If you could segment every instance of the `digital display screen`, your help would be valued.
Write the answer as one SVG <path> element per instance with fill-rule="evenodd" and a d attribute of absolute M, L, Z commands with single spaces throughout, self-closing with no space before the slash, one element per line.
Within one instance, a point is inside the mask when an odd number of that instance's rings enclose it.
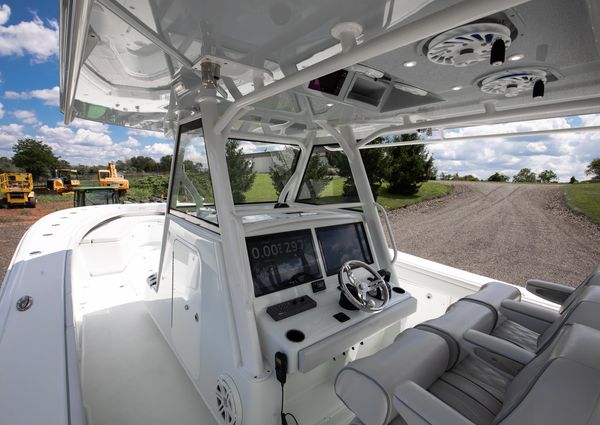
<path fill-rule="evenodd" d="M 257 297 L 312 281 L 321 278 L 311 231 L 307 229 L 303 230 L 245 238 L 246 242 L 254 285 L 255 296 Z"/>
<path fill-rule="evenodd" d="M 337 274 L 342 265 L 347 261 L 352 260 L 359 260 L 369 264 L 373 263 L 373 259 L 369 247 L 364 227 L 362 223 L 352 223 L 348 224 L 325 227 L 316 229 L 317 238 L 319 243 L 326 270 L 327 276 Z"/>
<path fill-rule="evenodd" d="M 338 96 L 340 92 L 349 71 L 343 70 L 339 70 L 316 79 L 309 82 L 308 88 L 333 95 Z"/>

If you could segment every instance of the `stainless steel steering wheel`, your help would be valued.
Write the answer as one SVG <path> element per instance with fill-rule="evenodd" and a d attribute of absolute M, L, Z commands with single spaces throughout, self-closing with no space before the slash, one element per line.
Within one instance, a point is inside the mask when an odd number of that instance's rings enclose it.
<path fill-rule="evenodd" d="M 382 310 L 388 302 L 390 295 L 385 281 L 377 271 L 367 264 L 361 261 L 355 260 L 351 260 L 344 263 L 341 267 L 338 273 L 338 278 L 341 289 L 343 293 L 351 304 L 363 311 L 372 313 Z M 369 272 L 374 279 L 370 280 L 360 280 L 355 275 L 355 270 L 360 268 L 364 269 Z M 379 290 L 382 295 L 381 301 L 368 293 Z M 347 283 L 353 286 L 356 290 L 356 296 L 349 290 Z M 344 276 L 348 277 L 345 283 Z"/>

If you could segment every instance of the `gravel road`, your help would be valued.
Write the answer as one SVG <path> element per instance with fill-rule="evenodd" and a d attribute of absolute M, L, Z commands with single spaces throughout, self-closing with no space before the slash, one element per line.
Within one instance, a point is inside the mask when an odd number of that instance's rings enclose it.
<path fill-rule="evenodd" d="M 600 261 L 600 226 L 593 224 L 584 217 L 573 214 L 566 208 L 563 192 L 558 185 L 449 182 L 453 187 L 452 193 L 447 197 L 393 211 L 389 215 L 399 249 L 404 252 L 495 279 L 522 285 L 530 278 L 537 278 L 576 286 Z"/>

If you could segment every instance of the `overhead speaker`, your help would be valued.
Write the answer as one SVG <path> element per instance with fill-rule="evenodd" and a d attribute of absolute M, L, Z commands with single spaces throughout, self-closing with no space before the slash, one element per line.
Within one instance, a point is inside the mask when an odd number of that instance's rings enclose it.
<path fill-rule="evenodd" d="M 479 83 L 481 91 L 488 94 L 503 95 L 506 97 L 514 97 L 524 92 L 534 89 L 534 85 L 538 82 L 545 84 L 548 78 L 548 74 L 545 70 L 537 68 L 517 68 L 515 69 L 508 69 L 490 74 L 482 78 Z"/>
<path fill-rule="evenodd" d="M 458 27 L 440 34 L 432 39 L 427 45 L 426 49 L 426 53 L 429 60 L 437 64 L 461 67 L 469 66 L 482 61 L 486 61 L 490 59 L 493 47 L 496 43 L 501 44 L 505 50 L 511 43 L 511 31 L 507 26 L 497 23 L 483 22 L 479 22 Z"/>

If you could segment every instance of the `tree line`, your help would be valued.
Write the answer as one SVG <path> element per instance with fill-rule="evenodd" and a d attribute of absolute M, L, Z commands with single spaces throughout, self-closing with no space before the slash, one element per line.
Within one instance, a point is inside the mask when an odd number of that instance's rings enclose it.
<path fill-rule="evenodd" d="M 42 177 L 51 177 L 55 169 L 75 169 L 77 173 L 82 175 L 89 174 L 94 174 L 100 169 L 106 169 L 107 164 L 91 165 L 74 165 L 63 159 L 55 155 L 51 147 L 41 141 L 33 139 L 20 139 L 13 147 L 13 154 L 12 158 L 4 157 L 0 157 L 0 172 L 30 172 L 36 181 Z M 120 172 L 129 172 L 166 173 L 170 171 L 172 155 L 165 155 L 157 161 L 150 157 L 146 156 L 135 156 L 124 161 L 120 159 L 114 163 Z"/>
<path fill-rule="evenodd" d="M 522 168 L 518 173 L 512 176 L 513 183 L 558 183 L 558 175 L 553 170 L 547 169 L 540 172 L 536 173 L 529 168 Z M 511 177 L 497 171 L 486 179 L 482 180 L 472 175 L 461 176 L 457 173 L 453 174 L 441 172 L 439 176 L 439 180 L 454 181 L 476 181 L 503 182 L 507 182 L 511 181 Z M 591 182 L 600 182 L 600 157 L 592 160 L 590 164 L 586 167 L 585 174 L 591 177 Z M 572 184 L 579 182 L 573 175 L 568 182 Z"/>

